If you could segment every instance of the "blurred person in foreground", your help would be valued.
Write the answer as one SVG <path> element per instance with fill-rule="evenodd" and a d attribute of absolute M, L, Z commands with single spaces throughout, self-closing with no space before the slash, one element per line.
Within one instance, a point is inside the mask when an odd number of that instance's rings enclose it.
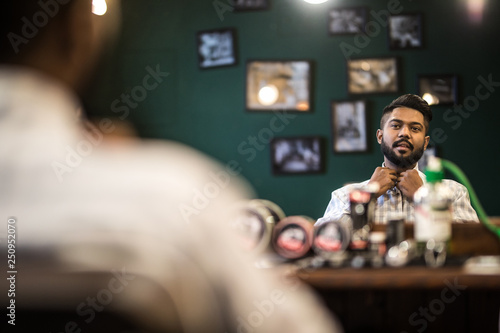
<path fill-rule="evenodd" d="M 0 80 L 0 210 L 4 227 L 11 216 L 16 220 L 17 285 L 15 302 L 18 310 L 31 306 L 52 307 L 67 301 L 72 318 L 49 329 L 55 331 L 78 332 L 85 329 L 106 308 L 130 309 L 131 317 L 138 313 L 145 317 L 152 330 L 192 332 L 341 332 L 338 324 L 305 287 L 297 283 L 285 283 L 276 273 L 256 270 L 250 264 L 255 259 L 239 251 L 232 234 L 227 227 L 233 218 L 231 206 L 252 196 L 249 187 L 235 175 L 239 172 L 234 165 L 223 167 L 190 148 L 177 143 L 130 140 L 98 140 L 83 129 L 78 120 L 79 95 L 88 81 L 101 49 L 117 31 L 119 12 L 118 1 L 108 1 L 108 12 L 102 16 L 92 14 L 92 0 L 12 0 L 3 5 L 1 17 Z M 87 285 L 96 272 L 109 272 L 109 276 L 92 289 Z M 20 329 L 32 319 L 20 315 L 13 329 Z M 110 119 L 98 123 L 97 131 L 112 130 Z M 4 310 L 9 300 L 1 299 Z M 162 306 L 173 303 L 173 309 Z"/>
<path fill-rule="evenodd" d="M 414 222 L 414 208 L 413 197 L 415 193 L 426 181 L 426 175 L 419 170 L 418 163 L 427 148 L 431 136 L 427 135 L 432 117 L 432 111 L 427 102 L 419 96 L 411 94 L 406 94 L 397 98 L 384 108 L 379 127 L 376 134 L 377 141 L 380 145 L 384 160 L 382 166 L 376 167 L 370 179 L 360 183 L 350 184 L 332 192 L 330 201 L 323 216 L 315 223 L 319 225 L 331 219 L 339 219 L 345 215 L 350 215 L 350 207 L 349 192 L 354 188 L 376 183 L 378 188 L 376 195 L 377 201 L 374 211 L 374 219 L 376 223 L 386 223 L 391 212 L 401 214 L 407 222 Z M 479 222 L 477 215 L 470 202 L 469 194 L 465 186 L 453 180 L 446 179 L 442 182 L 454 194 L 452 206 L 453 222 Z"/>

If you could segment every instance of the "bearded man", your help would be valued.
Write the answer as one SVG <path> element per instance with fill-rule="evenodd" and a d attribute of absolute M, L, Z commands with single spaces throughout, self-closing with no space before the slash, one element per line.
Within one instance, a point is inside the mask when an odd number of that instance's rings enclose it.
<path fill-rule="evenodd" d="M 339 219 L 344 215 L 350 215 L 349 192 L 354 188 L 375 183 L 378 185 L 377 202 L 374 211 L 374 222 L 379 223 L 386 223 L 390 214 L 395 213 L 402 214 L 407 222 L 414 222 L 414 213 L 413 196 L 418 189 L 426 183 L 426 177 L 418 168 L 418 163 L 429 143 L 430 138 L 427 134 L 429 130 L 429 124 L 432 119 L 432 112 L 427 102 L 417 95 L 407 94 L 397 98 L 384 108 L 380 123 L 380 127 L 377 131 L 376 136 L 384 157 L 384 163 L 375 169 L 370 179 L 360 183 L 350 184 L 334 191 L 323 217 L 317 221 L 317 225 L 332 219 Z M 476 212 L 472 207 L 467 189 L 462 185 L 452 180 L 445 179 L 442 183 L 454 193 L 453 204 L 453 222 L 479 222 Z"/>

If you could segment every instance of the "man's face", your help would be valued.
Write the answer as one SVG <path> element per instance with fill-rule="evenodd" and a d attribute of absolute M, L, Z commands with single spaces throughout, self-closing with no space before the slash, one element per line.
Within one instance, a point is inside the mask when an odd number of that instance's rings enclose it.
<path fill-rule="evenodd" d="M 394 168 L 403 169 L 412 168 L 422 156 L 429 142 L 429 137 L 425 135 L 426 129 L 424 126 L 424 116 L 418 111 L 413 109 L 402 107 L 394 109 L 391 114 L 385 115 L 386 119 L 383 129 L 377 131 L 377 139 L 381 146 L 381 150 L 385 158 L 386 166 Z"/>

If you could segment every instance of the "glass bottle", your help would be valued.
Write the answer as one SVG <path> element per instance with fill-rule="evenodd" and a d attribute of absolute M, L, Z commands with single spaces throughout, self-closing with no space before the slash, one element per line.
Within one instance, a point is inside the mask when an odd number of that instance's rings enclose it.
<path fill-rule="evenodd" d="M 414 237 L 417 244 L 417 250 L 420 255 L 424 255 L 425 261 L 428 266 L 442 266 L 444 263 L 451 238 L 452 208 L 452 192 L 442 184 L 443 176 L 443 171 L 441 161 L 435 157 L 431 157 L 425 170 L 426 182 L 422 187 L 418 189 L 414 196 L 415 217 L 414 228 Z"/>

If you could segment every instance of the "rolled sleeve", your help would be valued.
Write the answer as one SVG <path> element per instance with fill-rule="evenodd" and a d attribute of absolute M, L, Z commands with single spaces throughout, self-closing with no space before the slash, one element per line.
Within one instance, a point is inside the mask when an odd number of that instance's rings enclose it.
<path fill-rule="evenodd" d="M 349 193 L 352 188 L 361 185 L 359 184 L 352 184 L 343 187 L 332 192 L 330 201 L 328 205 L 322 218 L 318 219 L 315 225 L 317 226 L 322 224 L 330 220 L 337 220 L 341 219 L 345 215 L 350 215 L 350 208 Z"/>
<path fill-rule="evenodd" d="M 461 184 L 453 181 L 448 180 L 449 184 L 448 184 L 452 190 L 454 194 L 454 198 L 452 206 L 453 210 L 453 222 L 479 222 L 477 214 L 470 202 L 470 197 L 467 188 Z M 442 181 L 446 183 L 446 180 Z"/>

